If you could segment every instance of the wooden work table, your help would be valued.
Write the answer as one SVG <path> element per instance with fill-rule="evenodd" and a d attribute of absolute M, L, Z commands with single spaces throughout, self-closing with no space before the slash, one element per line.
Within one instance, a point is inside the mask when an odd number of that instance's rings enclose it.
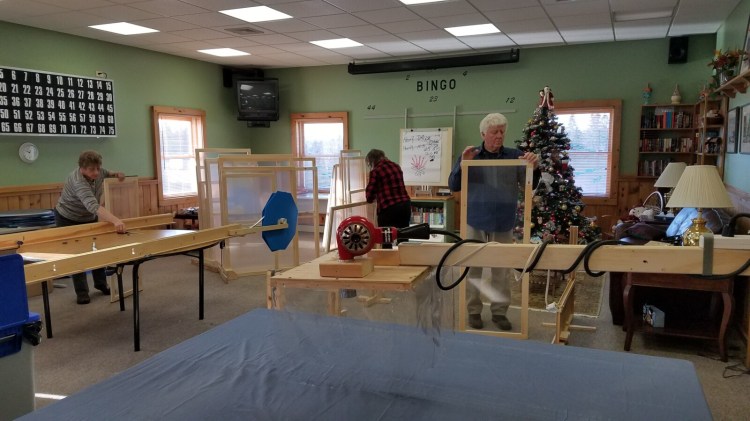
<path fill-rule="evenodd" d="M 92 269 L 116 265 L 133 264 L 134 349 L 140 351 L 138 287 L 138 266 L 144 262 L 159 257 L 194 252 L 198 259 L 199 319 L 203 319 L 204 307 L 204 267 L 203 250 L 219 243 L 232 236 L 240 236 L 255 232 L 288 227 L 286 223 L 257 227 L 244 227 L 238 223 L 199 231 L 155 229 L 172 223 L 172 214 L 164 214 L 123 220 L 128 231 L 122 235 L 115 232 L 112 224 L 102 222 L 11 234 L 0 236 L 0 250 L 12 251 L 33 262 L 24 266 L 24 273 L 26 284 L 42 283 L 46 329 L 48 338 L 52 336 L 49 300 L 46 281 Z M 120 298 L 120 309 L 124 310 L 121 274 L 118 270 L 118 286 Z"/>
<path fill-rule="evenodd" d="M 339 290 L 344 289 L 360 289 L 378 291 L 413 291 L 416 283 L 424 278 L 429 271 L 429 266 L 375 266 L 374 270 L 366 276 L 361 278 L 343 277 L 338 278 L 321 276 L 319 270 L 320 263 L 338 260 L 338 252 L 332 252 L 316 259 L 280 273 L 270 274 L 267 278 L 267 305 L 269 309 L 284 309 L 285 301 L 284 288 L 291 288 L 311 289 L 328 291 L 328 314 L 333 315 L 339 315 L 341 310 Z"/>

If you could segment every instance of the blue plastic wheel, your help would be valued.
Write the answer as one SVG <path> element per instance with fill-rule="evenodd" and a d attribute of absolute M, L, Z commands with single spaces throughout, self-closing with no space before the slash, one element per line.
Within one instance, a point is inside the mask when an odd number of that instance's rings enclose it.
<path fill-rule="evenodd" d="M 262 232 L 262 238 L 272 252 L 286 249 L 294 237 L 296 231 L 298 216 L 298 209 L 291 194 L 287 192 L 277 191 L 272 193 L 262 212 L 263 219 L 262 226 L 276 225 L 283 219 L 289 224 L 287 228 Z"/>

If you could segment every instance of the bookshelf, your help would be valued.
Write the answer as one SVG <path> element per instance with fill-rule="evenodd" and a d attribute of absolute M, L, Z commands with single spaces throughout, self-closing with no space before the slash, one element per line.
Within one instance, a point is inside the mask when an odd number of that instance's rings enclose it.
<path fill-rule="evenodd" d="M 657 178 L 669 162 L 681 162 L 692 163 L 694 154 L 695 110 L 695 104 L 647 104 L 641 106 L 639 134 L 640 133 L 638 160 L 638 177 Z"/>
<path fill-rule="evenodd" d="M 449 231 L 454 231 L 454 221 L 455 201 L 452 196 L 424 196 L 420 197 L 411 197 L 412 213 L 411 224 L 428 223 L 431 228 L 439 229 Z M 441 242 L 445 241 L 444 235 L 436 234 L 432 234 L 430 241 Z"/>
<path fill-rule="evenodd" d="M 726 146 L 726 119 L 728 102 L 725 97 L 714 98 L 706 97 L 695 105 L 695 120 L 697 123 L 695 156 L 694 163 L 701 165 L 715 165 L 720 175 L 723 177 L 723 169 L 724 157 Z M 708 117 L 707 115 L 709 110 L 714 110 L 718 116 L 716 117 Z"/>

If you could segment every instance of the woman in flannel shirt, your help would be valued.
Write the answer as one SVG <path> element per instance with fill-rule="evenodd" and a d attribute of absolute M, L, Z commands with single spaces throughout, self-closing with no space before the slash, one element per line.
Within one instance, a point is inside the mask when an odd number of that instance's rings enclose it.
<path fill-rule="evenodd" d="M 388 159 L 382 150 L 371 149 L 366 156 L 366 161 L 371 170 L 369 174 L 369 180 L 366 190 L 366 199 L 369 204 L 377 200 L 377 225 L 383 227 L 392 227 L 401 228 L 409 226 L 411 215 L 411 205 L 410 198 L 405 188 L 402 169 L 398 164 Z"/>

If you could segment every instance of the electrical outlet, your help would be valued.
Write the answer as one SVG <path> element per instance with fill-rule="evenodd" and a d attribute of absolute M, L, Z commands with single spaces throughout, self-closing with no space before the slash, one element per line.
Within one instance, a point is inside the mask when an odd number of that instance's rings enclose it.
<path fill-rule="evenodd" d="M 95 73 L 97 77 L 106 78 L 107 76 L 107 74 L 105 72 L 101 71 L 96 71 Z"/>

